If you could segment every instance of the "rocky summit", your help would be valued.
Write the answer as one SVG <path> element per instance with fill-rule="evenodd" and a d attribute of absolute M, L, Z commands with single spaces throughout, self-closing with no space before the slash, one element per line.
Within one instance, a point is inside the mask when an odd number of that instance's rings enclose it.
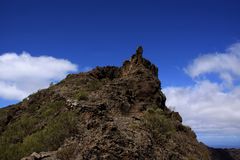
<path fill-rule="evenodd" d="M 182 125 L 182 119 L 178 112 L 175 112 L 167 108 L 165 104 L 166 98 L 161 89 L 161 83 L 158 77 L 158 68 L 149 61 L 143 58 L 143 48 L 139 47 L 129 60 L 125 61 L 121 67 L 110 66 L 102 67 L 98 67 L 86 73 L 72 74 L 68 75 L 65 79 L 58 83 L 31 95 L 18 104 L 10 106 L 0 109 L 0 160 L 7 160 L 98 160 L 105 159 L 110 160 L 127 159 L 132 160 L 136 159 L 163 160 L 208 160 L 212 159 L 212 151 L 203 144 L 197 141 L 195 133 L 189 127 Z"/>

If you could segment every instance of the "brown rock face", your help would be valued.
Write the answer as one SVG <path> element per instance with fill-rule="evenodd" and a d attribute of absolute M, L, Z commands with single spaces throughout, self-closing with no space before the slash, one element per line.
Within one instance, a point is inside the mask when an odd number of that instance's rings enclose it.
<path fill-rule="evenodd" d="M 146 71 L 150 73 L 156 77 L 158 77 L 158 68 L 153 64 L 151 64 L 151 62 L 147 60 L 142 57 L 143 52 L 143 48 L 141 47 L 139 47 L 136 51 L 136 53 L 131 57 L 130 61 L 125 61 L 122 67 L 122 75 L 124 76 L 128 76 L 132 74 L 140 74 L 146 72 Z"/>
<path fill-rule="evenodd" d="M 117 159 L 135 159 L 184 160 L 197 159 L 206 160 L 210 159 L 207 148 L 196 140 L 196 136 L 190 128 L 182 125 L 182 119 L 179 114 L 168 109 L 165 105 L 166 98 L 161 89 L 161 84 L 158 78 L 158 68 L 149 61 L 143 58 L 143 48 L 140 46 L 130 60 L 125 61 L 121 67 L 108 66 L 106 67 L 98 67 L 86 73 L 74 74 L 69 75 L 61 82 L 37 93 L 31 95 L 21 103 L 0 110 L 1 117 L 0 122 L 0 159 L 13 160 L 28 156 L 24 158 L 73 160 L 106 159 L 112 160 Z"/>

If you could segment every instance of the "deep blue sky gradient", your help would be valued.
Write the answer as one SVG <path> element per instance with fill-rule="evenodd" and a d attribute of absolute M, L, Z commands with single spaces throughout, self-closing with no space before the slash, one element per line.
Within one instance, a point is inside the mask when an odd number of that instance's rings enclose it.
<path fill-rule="evenodd" d="M 54 57 L 67 59 L 74 63 L 78 64 L 80 70 L 84 70 L 85 67 L 91 67 L 107 65 L 119 65 L 133 54 L 138 45 L 143 45 L 144 49 L 144 56 L 149 59 L 159 67 L 159 77 L 162 82 L 162 86 L 184 86 L 193 83 L 192 79 L 185 75 L 182 69 L 193 59 L 202 53 L 219 51 L 224 50 L 227 46 L 240 41 L 240 1 L 236 0 L 168 0 L 164 1 L 154 0 L 123 0 L 119 1 L 107 0 L 89 0 L 87 1 L 78 0 L 0 0 L 0 54 L 7 52 L 15 52 L 20 53 L 25 50 L 35 56 L 44 55 L 50 55 Z M 14 102 L 0 99 L 0 106 L 6 105 Z"/>
<path fill-rule="evenodd" d="M 29 52 L 35 56 L 45 54 L 60 58 L 65 58 L 75 63 L 79 64 L 80 69 L 87 66 L 92 67 L 99 65 L 121 65 L 122 61 L 130 57 L 137 45 L 143 45 L 145 52 L 145 56 L 159 66 L 160 76 L 163 86 L 174 85 L 183 85 L 191 82 L 188 78 L 178 71 L 188 64 L 190 60 L 196 57 L 197 55 L 211 51 L 223 50 L 228 45 L 239 41 L 240 37 L 240 1 L 234 0 L 225 1 L 217 0 L 172 1 L 122 0 L 124 1 L 98 0 L 81 1 L 67 0 L 63 1 L 59 0 L 1 0 L 0 5 L 0 17 L 1 21 L 0 30 L 0 53 L 13 51 L 19 53 L 23 51 Z M 173 80 L 177 73 L 179 78 L 178 81 Z"/>

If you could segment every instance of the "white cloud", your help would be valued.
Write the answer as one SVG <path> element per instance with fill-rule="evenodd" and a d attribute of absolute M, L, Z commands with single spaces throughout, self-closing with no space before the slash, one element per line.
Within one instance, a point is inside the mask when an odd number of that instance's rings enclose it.
<path fill-rule="evenodd" d="M 24 52 L 19 55 L 15 53 L 5 53 L 0 56 L 0 98 L 12 100 L 20 100 L 24 98 L 28 95 L 42 88 L 48 87 L 51 82 L 58 81 L 64 78 L 69 72 L 73 72 L 77 71 L 77 66 L 69 61 L 67 60 L 53 58 L 55 57 L 45 56 L 33 57 L 28 53 Z"/>
<path fill-rule="evenodd" d="M 207 73 L 214 73 L 218 74 L 221 79 L 225 81 L 225 83 L 230 84 L 230 86 L 235 78 L 239 78 L 240 74 L 240 43 L 237 43 L 232 45 L 227 49 L 225 53 L 211 53 L 202 55 L 195 59 L 185 70 L 185 72 L 193 78 L 203 75 Z"/>
<path fill-rule="evenodd" d="M 234 82 L 239 80 L 240 76 L 240 43 L 236 43 L 228 48 L 225 53 L 220 53 L 218 54 L 212 53 L 200 56 L 193 61 L 185 70 L 188 75 L 193 78 L 195 84 L 190 86 L 178 87 L 171 86 L 167 87 L 163 90 L 167 97 L 167 105 L 175 107 L 178 112 L 182 115 L 185 124 L 189 125 L 200 135 L 200 139 L 208 141 L 210 143 L 211 139 L 217 139 L 222 141 L 218 143 L 222 145 L 233 140 L 235 138 L 234 142 L 240 144 L 240 85 Z M 213 81 L 208 77 L 213 73 L 221 80 Z"/>

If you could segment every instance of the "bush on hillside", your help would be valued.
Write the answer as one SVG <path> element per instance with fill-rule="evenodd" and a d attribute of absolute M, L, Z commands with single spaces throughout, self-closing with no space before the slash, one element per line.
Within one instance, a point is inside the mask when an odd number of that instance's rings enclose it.
<path fill-rule="evenodd" d="M 63 142 L 66 138 L 72 135 L 77 132 L 76 126 L 77 118 L 76 113 L 69 112 L 65 112 L 60 114 L 46 126 L 41 130 L 37 131 L 32 134 L 28 134 L 26 130 L 30 130 L 29 125 L 31 120 L 27 119 L 20 120 L 17 124 L 12 126 L 17 128 L 8 131 L 8 133 L 3 133 L 9 135 L 1 135 L 0 148 L 0 159 L 9 160 L 17 160 L 34 152 L 47 151 L 52 150 L 56 150 Z M 20 137 L 22 140 L 15 141 L 16 137 Z M 27 126 L 25 121 L 28 121 L 29 123 Z M 13 136 L 15 131 L 17 131 L 15 136 Z M 23 127 L 19 129 L 18 127 Z"/>
<path fill-rule="evenodd" d="M 144 123 L 146 126 L 151 132 L 156 140 L 161 141 L 162 141 L 173 134 L 175 132 L 175 128 L 173 123 L 170 119 L 165 116 L 163 112 L 160 108 L 152 107 L 148 109 L 144 113 L 143 119 Z"/>

